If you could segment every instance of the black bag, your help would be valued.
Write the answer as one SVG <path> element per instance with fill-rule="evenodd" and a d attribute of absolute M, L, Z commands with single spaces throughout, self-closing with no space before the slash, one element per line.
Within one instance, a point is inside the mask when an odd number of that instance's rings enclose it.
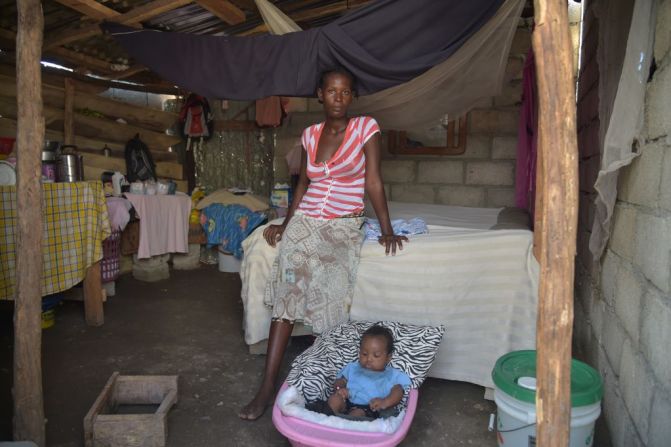
<path fill-rule="evenodd" d="M 127 173 L 126 176 L 129 182 L 139 181 L 143 181 L 151 179 L 156 181 L 155 166 L 150 152 L 146 144 L 140 140 L 138 133 L 134 138 L 128 141 L 125 148 L 125 156 Z"/>

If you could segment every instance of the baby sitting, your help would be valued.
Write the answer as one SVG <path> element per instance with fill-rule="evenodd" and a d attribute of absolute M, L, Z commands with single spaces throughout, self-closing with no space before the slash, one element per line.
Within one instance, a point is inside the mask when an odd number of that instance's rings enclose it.
<path fill-rule="evenodd" d="M 363 333 L 360 344 L 359 360 L 348 364 L 338 374 L 334 383 L 335 390 L 326 402 L 319 401 L 306 405 L 307 409 L 330 415 L 347 416 L 353 418 L 372 419 L 394 415 L 394 407 L 401 402 L 405 390 L 412 384 L 407 374 L 388 365 L 392 357 L 393 347 L 393 337 L 391 332 L 388 328 L 375 324 Z"/>

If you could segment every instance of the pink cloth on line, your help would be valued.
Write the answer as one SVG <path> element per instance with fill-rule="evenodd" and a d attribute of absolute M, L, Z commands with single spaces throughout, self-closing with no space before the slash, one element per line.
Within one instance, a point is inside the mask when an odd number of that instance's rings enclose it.
<path fill-rule="evenodd" d="M 517 207 L 528 209 L 533 221 L 535 203 L 537 146 L 538 130 L 537 107 L 536 76 L 533 50 L 529 49 L 525 63 L 523 74 L 523 93 L 518 132 L 518 139 L 516 173 L 515 192 L 515 203 Z"/>
<path fill-rule="evenodd" d="M 191 209 L 191 197 L 182 193 L 174 195 L 148 195 L 126 194 L 126 198 L 131 202 L 140 221 L 140 234 L 138 252 L 138 259 L 146 258 L 167 253 L 188 253 L 188 238 L 189 216 Z"/>

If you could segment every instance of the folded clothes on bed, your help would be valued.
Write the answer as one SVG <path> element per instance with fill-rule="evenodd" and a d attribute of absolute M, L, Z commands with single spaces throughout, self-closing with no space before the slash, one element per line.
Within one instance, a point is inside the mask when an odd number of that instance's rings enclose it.
<path fill-rule="evenodd" d="M 266 220 L 266 216 L 263 213 L 253 212 L 248 208 L 241 205 L 232 205 L 212 204 L 202 210 L 201 223 L 207 236 L 207 241 L 208 245 L 222 245 L 222 249 L 233 254 L 238 259 L 242 259 L 242 242 L 252 231 Z"/>
<path fill-rule="evenodd" d="M 391 220 L 391 223 L 395 235 L 407 235 L 428 233 L 428 228 L 426 223 L 422 218 L 416 217 L 408 220 L 400 219 Z M 381 231 L 378 219 L 366 218 L 364 225 L 365 235 L 365 240 L 377 240 L 381 235 Z"/>

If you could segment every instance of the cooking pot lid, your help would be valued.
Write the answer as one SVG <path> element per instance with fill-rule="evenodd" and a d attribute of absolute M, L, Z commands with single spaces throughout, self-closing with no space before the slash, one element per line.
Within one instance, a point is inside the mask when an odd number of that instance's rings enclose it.
<path fill-rule="evenodd" d="M 62 142 L 58 141 L 50 140 L 45 140 L 44 143 L 44 151 L 48 151 L 53 152 L 57 151 L 60 147 Z"/>

